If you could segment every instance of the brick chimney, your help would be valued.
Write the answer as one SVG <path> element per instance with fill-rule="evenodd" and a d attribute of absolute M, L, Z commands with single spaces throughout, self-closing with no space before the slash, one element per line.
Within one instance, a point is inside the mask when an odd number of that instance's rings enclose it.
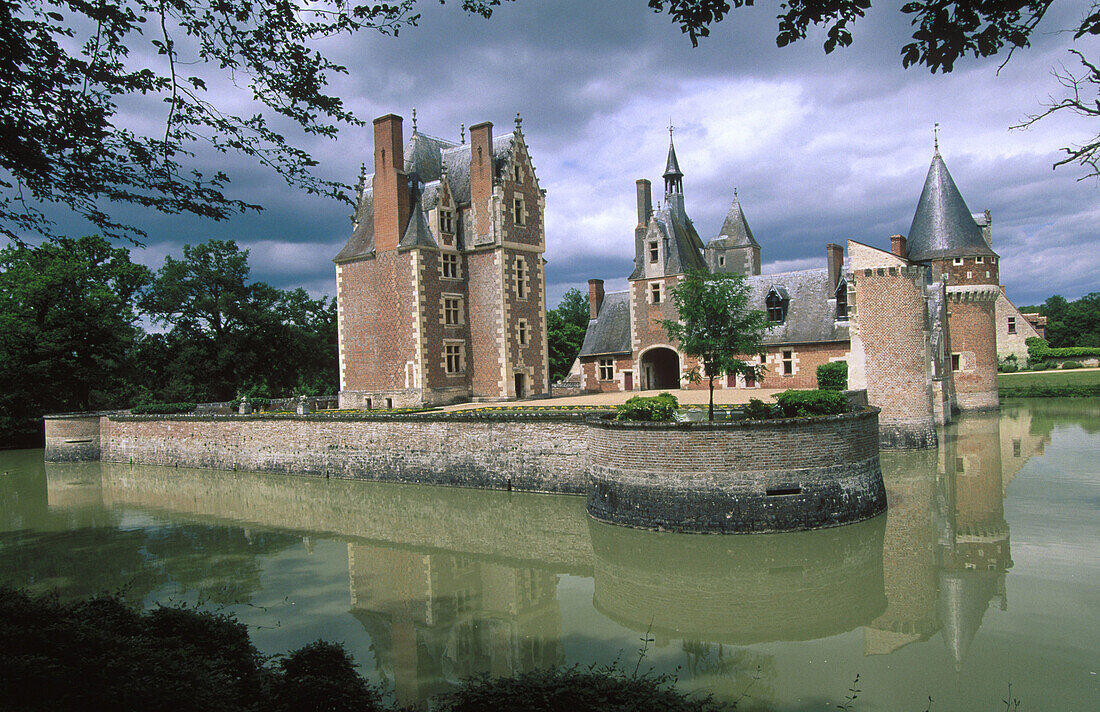
<path fill-rule="evenodd" d="M 374 119 L 374 175 L 373 182 L 374 234 L 376 252 L 395 250 L 406 227 L 410 216 L 410 200 L 407 178 L 404 172 L 402 117 L 391 114 Z"/>
<path fill-rule="evenodd" d="M 899 234 L 891 235 L 891 253 L 896 256 L 905 259 L 907 258 L 906 245 L 906 238 Z"/>
<path fill-rule="evenodd" d="M 638 225 L 642 227 L 646 226 L 652 213 L 652 199 L 651 182 L 647 179 L 640 179 L 636 181 L 637 193 Z"/>
<path fill-rule="evenodd" d="M 604 284 L 603 280 L 597 279 L 591 279 L 588 281 L 589 287 L 590 319 L 596 319 L 601 308 L 604 297 Z"/>
<path fill-rule="evenodd" d="M 829 243 L 826 246 L 827 256 L 828 274 L 830 289 L 835 289 L 839 283 L 843 262 L 843 247 L 837 244 Z"/>
<path fill-rule="evenodd" d="M 481 237 L 489 235 L 491 231 L 492 218 L 490 208 L 493 191 L 493 160 L 492 147 L 493 139 L 491 122 L 482 122 L 470 127 L 470 144 L 471 148 L 470 177 L 471 202 L 474 215 L 474 232 Z"/>

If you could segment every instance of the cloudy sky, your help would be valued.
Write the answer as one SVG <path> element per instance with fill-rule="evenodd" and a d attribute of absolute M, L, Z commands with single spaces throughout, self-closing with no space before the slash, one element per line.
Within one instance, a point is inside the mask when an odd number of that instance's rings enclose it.
<path fill-rule="evenodd" d="M 351 70 L 332 87 L 368 125 L 343 131 L 339 140 L 308 144 L 323 176 L 353 184 L 361 162 L 371 163 L 370 118 L 392 112 L 406 117 L 406 137 L 414 106 L 423 133 L 457 140 L 460 125 L 492 120 L 498 133 L 511 130 L 518 111 L 542 188 L 546 189 L 547 268 L 551 306 L 565 290 L 601 276 L 611 288 L 623 288 L 633 259 L 634 181 L 645 176 L 660 186 L 672 120 L 688 210 L 704 240 L 715 237 L 735 187 L 762 252 L 765 272 L 825 265 L 825 243 L 856 240 L 889 249 L 889 235 L 908 231 L 932 155 L 932 125 L 939 121 L 941 152 L 971 211 L 992 210 L 994 248 L 1002 256 L 1002 279 L 1016 304 L 1034 304 L 1057 292 L 1071 298 L 1100 289 L 1096 232 L 1100 219 L 1100 186 L 1075 165 L 1051 171 L 1059 148 L 1095 134 L 1095 120 L 1053 115 L 1028 131 L 1008 130 L 1059 89 L 1050 69 L 1073 62 L 1066 49 L 1074 45 L 1096 59 L 1100 41 L 1073 41 L 1064 30 L 1079 21 L 1089 2 L 1056 2 L 1027 50 L 1019 51 L 998 74 L 999 60 L 963 60 L 947 76 L 901 67 L 899 51 L 910 35 L 909 24 L 892 3 L 879 3 L 855 27 L 855 44 L 825 56 L 820 32 L 791 47 L 775 48 L 777 2 L 738 9 L 695 49 L 669 18 L 648 12 L 644 0 L 523 0 L 497 8 L 490 21 L 462 14 L 457 0 L 444 6 L 424 1 L 420 25 L 394 38 L 365 33 L 331 42 L 323 48 Z M 242 158 L 224 166 L 234 180 L 229 193 L 268 209 L 221 223 L 161 216 L 135 216 L 151 237 L 134 258 L 155 267 L 182 245 L 212 238 L 232 239 L 249 248 L 255 276 L 282 288 L 302 286 L 315 295 L 334 294 L 333 258 L 350 232 L 347 205 L 300 195 Z"/>

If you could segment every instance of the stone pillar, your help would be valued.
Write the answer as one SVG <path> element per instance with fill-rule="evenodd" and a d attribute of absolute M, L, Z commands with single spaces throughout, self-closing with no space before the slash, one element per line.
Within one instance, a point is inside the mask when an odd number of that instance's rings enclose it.
<path fill-rule="evenodd" d="M 305 395 L 301 395 L 298 399 L 296 409 L 296 413 L 299 415 L 307 415 L 311 413 L 311 406 L 309 400 Z"/>
<path fill-rule="evenodd" d="M 238 411 L 240 415 L 250 415 L 253 411 L 251 403 L 248 401 L 247 397 L 243 397 L 240 402 Z"/>

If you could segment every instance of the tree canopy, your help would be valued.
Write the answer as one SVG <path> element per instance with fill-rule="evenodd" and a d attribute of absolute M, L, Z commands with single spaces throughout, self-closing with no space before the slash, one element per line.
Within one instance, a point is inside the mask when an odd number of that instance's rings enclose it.
<path fill-rule="evenodd" d="M 1071 302 L 1059 295 L 1051 296 L 1039 307 L 1024 307 L 1021 311 L 1037 312 L 1047 317 L 1045 336 L 1049 346 L 1056 348 L 1067 347 L 1100 347 L 1100 292 L 1093 292 Z"/>
<path fill-rule="evenodd" d="M 699 359 L 710 385 L 709 419 L 713 421 L 714 380 L 724 374 L 741 374 L 759 378 L 759 367 L 746 361 L 741 357 L 759 353 L 762 339 L 769 325 L 764 311 L 749 309 L 749 286 L 745 277 L 738 274 L 713 274 L 695 271 L 671 289 L 671 299 L 678 312 L 679 320 L 663 320 L 661 324 L 673 342 L 677 342 L 684 353 Z"/>
<path fill-rule="evenodd" d="M 551 382 L 559 381 L 566 377 L 582 345 L 589 321 L 589 309 L 588 296 L 574 288 L 567 291 L 556 308 L 547 312 L 547 330 L 549 369 Z"/>

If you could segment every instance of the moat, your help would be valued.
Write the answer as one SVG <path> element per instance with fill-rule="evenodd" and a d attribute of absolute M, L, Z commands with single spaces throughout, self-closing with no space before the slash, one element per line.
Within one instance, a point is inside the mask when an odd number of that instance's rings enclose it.
<path fill-rule="evenodd" d="M 967 415 L 945 430 L 938 450 L 881 453 L 890 511 L 869 521 L 813 532 L 733 537 L 654 533 L 606 525 L 586 517 L 584 498 L 104 463 L 43 463 L 41 450 L 0 453 L 0 583 L 74 597 L 115 590 L 144 605 L 181 602 L 232 612 L 248 625 L 263 652 L 282 652 L 321 637 L 344 642 L 371 680 L 383 683 L 403 703 L 425 700 L 472 673 L 508 674 L 546 665 L 622 662 L 632 670 L 647 630 L 650 639 L 643 666 L 678 674 L 681 686 L 740 701 L 739 709 L 805 710 L 835 708 L 858 673 L 861 693 L 853 709 L 904 710 L 939 710 L 1000 708 L 1010 685 L 1023 710 L 1091 710 L 1100 706 L 1100 526 L 1100 398 L 1005 401 L 1000 414 Z"/>

